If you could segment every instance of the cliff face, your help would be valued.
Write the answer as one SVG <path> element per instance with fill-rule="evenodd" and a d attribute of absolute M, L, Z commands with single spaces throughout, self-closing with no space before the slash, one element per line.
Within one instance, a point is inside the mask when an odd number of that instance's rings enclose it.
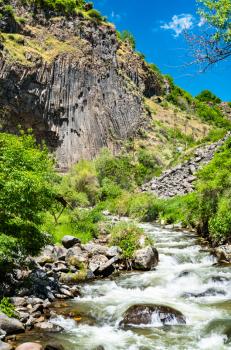
<path fill-rule="evenodd" d="M 144 95 L 149 97 L 161 93 L 161 85 L 157 76 L 127 44 L 118 42 L 114 27 L 105 23 L 100 24 L 77 16 L 73 18 L 55 17 L 46 18 L 42 12 L 32 17 L 26 9 L 18 8 L 18 15 L 26 15 L 26 24 L 15 24 L 11 17 L 3 19 L 0 23 L 1 34 L 0 53 L 0 94 L 1 128 L 6 131 L 16 132 L 18 124 L 25 128 L 32 128 L 39 140 L 45 139 L 50 149 L 55 151 L 58 163 L 61 168 L 67 167 L 82 158 L 92 158 L 99 152 L 100 148 L 106 146 L 116 150 L 120 140 L 125 139 L 137 131 L 145 120 L 146 114 L 143 104 Z"/>

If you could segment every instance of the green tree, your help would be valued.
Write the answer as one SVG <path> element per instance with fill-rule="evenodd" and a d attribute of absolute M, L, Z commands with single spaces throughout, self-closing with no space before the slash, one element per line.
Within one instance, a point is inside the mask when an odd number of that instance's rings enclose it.
<path fill-rule="evenodd" d="M 213 104 L 217 104 L 221 103 L 221 99 L 211 92 L 212 91 L 206 90 L 202 90 L 204 91 L 200 91 L 202 92 L 196 96 L 197 99 L 202 102 L 212 102 Z"/>
<path fill-rule="evenodd" d="M 203 31 L 201 35 L 193 34 L 186 34 L 186 37 L 192 50 L 193 55 L 195 58 L 196 63 L 202 64 L 203 70 L 206 70 L 209 66 L 214 64 L 227 58 L 231 55 L 231 0 L 196 0 L 200 5 L 198 12 L 201 18 L 205 20 L 206 28 L 203 25 Z"/>
<path fill-rule="evenodd" d="M 49 237 L 41 232 L 41 225 L 43 222 L 43 213 L 49 209 L 55 199 L 55 195 L 52 183 L 54 176 L 53 167 L 53 163 L 49 156 L 46 148 L 37 146 L 33 136 L 22 134 L 18 136 L 1 133 L 0 136 L 0 269 L 4 264 L 9 266 L 18 260 L 23 259 L 25 256 L 37 254 L 42 247 L 47 241 Z"/>

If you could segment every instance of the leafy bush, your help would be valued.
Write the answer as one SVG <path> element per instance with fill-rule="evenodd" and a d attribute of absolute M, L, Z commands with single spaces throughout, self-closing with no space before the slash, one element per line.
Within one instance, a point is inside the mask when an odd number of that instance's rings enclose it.
<path fill-rule="evenodd" d="M 87 13 L 89 17 L 97 21 L 102 21 L 103 19 L 103 18 L 100 12 L 95 9 L 92 9 L 87 12 Z"/>
<path fill-rule="evenodd" d="M 132 163 L 131 157 L 128 155 L 123 155 L 116 157 L 112 155 L 108 149 L 103 149 L 100 154 L 96 161 L 96 168 L 100 184 L 102 184 L 103 179 L 107 178 L 124 189 L 130 189 L 134 187 L 134 166 Z"/>
<path fill-rule="evenodd" d="M 1 133 L 0 136 L 0 233 L 0 264 L 7 266 L 15 260 L 28 255 L 33 255 L 39 252 L 40 248 L 45 244 L 48 238 L 41 231 L 41 226 L 43 222 L 43 213 L 50 208 L 55 199 L 55 192 L 52 184 L 55 177 L 53 170 L 53 163 L 48 155 L 47 149 L 36 145 L 33 135 L 24 135 L 18 136 Z"/>
<path fill-rule="evenodd" d="M 92 238 L 96 238 L 98 234 L 98 224 L 103 218 L 103 216 L 100 211 L 96 208 L 91 210 L 76 209 L 70 213 L 70 221 L 72 228 L 72 233 L 77 236 L 78 236 L 79 233 L 88 237 L 90 236 Z"/>
<path fill-rule="evenodd" d="M 122 223 L 117 224 L 112 230 L 110 242 L 111 245 L 115 245 L 120 247 L 122 250 L 123 257 L 127 259 L 131 259 L 135 251 L 136 250 L 140 248 L 140 244 L 139 241 L 141 237 L 143 234 L 143 230 L 133 224 L 124 222 L 120 222 Z"/>
<path fill-rule="evenodd" d="M 69 173 L 65 176 L 63 178 L 60 188 L 61 193 L 67 201 L 73 207 L 80 205 L 86 205 L 90 204 L 92 205 L 96 204 L 99 199 L 100 193 L 99 183 L 98 183 L 96 170 L 93 162 L 83 160 L 73 166 Z"/>
<path fill-rule="evenodd" d="M 116 198 L 122 194 L 122 190 L 120 186 L 115 183 L 111 180 L 107 178 L 105 178 L 102 180 L 101 195 L 101 199 L 104 200 L 108 199 L 112 199 Z"/>
<path fill-rule="evenodd" d="M 14 305 L 11 303 L 9 298 L 3 297 L 5 298 L 1 299 L 0 304 L 0 311 L 7 315 L 7 316 L 11 318 L 12 317 L 17 317 L 16 311 Z"/>
<path fill-rule="evenodd" d="M 211 92 L 212 91 L 207 90 L 203 90 L 201 93 L 196 96 L 196 99 L 200 101 L 201 102 L 206 102 L 206 103 L 210 102 L 214 104 L 218 104 L 221 103 L 221 99 Z"/>

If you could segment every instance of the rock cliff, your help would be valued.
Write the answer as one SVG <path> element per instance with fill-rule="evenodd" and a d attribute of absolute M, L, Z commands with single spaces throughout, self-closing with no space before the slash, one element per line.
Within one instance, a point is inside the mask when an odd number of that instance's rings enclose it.
<path fill-rule="evenodd" d="M 120 42 L 117 38 L 116 29 L 109 23 L 86 19 L 80 14 L 70 17 L 47 14 L 42 11 L 32 12 L 31 8 L 19 5 L 19 1 L 14 1 L 17 18 L 24 18 L 20 21 L 14 20 L 15 15 L 6 14 L 0 21 L 0 117 L 1 131 L 17 132 L 18 124 L 25 128 L 32 128 L 38 140 L 45 140 L 49 148 L 54 151 L 60 168 L 65 168 L 82 158 L 93 158 L 104 145 L 116 151 L 121 141 L 134 134 L 145 121 L 147 116 L 143 103 L 144 97 L 161 94 L 161 83 L 156 73 L 152 71 L 142 58 L 132 50 L 129 44 Z"/>

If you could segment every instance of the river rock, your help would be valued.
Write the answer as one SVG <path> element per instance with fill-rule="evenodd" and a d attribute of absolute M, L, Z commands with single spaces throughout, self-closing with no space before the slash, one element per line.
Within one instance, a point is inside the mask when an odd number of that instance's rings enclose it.
<path fill-rule="evenodd" d="M 206 328 L 206 333 L 213 334 L 222 334 L 226 336 L 229 343 L 231 340 L 231 324 L 230 319 L 215 319 L 210 322 Z"/>
<path fill-rule="evenodd" d="M 215 254 L 217 257 L 219 262 L 223 262 L 223 261 L 231 263 L 231 245 L 222 245 L 224 246 L 220 246 L 215 249 Z"/>
<path fill-rule="evenodd" d="M 60 332 L 64 329 L 62 327 L 49 322 L 44 321 L 46 322 L 37 323 L 33 326 L 37 329 L 39 329 L 45 331 L 51 332 L 53 333 Z"/>
<path fill-rule="evenodd" d="M 28 343 L 24 343 L 20 345 L 15 349 L 17 350 L 42 350 L 43 348 L 41 344 L 30 342 L 26 342 Z"/>
<path fill-rule="evenodd" d="M 171 307 L 166 306 L 162 305 L 148 304 L 140 304 L 131 306 L 123 315 L 123 320 L 120 322 L 120 326 L 124 327 L 125 326 L 149 325 L 151 326 L 153 322 L 153 318 L 157 319 L 162 325 L 167 325 L 186 324 L 186 320 L 183 314 L 179 311 Z"/>
<path fill-rule="evenodd" d="M 73 247 L 75 245 L 79 243 L 81 243 L 80 239 L 77 238 L 73 236 L 67 235 L 62 238 L 62 243 L 64 247 L 68 249 Z"/>
<path fill-rule="evenodd" d="M 10 344 L 0 341 L 0 350 L 12 350 L 13 348 Z"/>
<path fill-rule="evenodd" d="M 65 259 L 68 265 L 79 267 L 83 264 L 81 263 L 86 263 L 88 260 L 88 254 L 87 252 L 82 250 L 80 246 L 75 246 L 72 248 L 68 249 L 68 251 Z"/>
<path fill-rule="evenodd" d="M 54 291 L 58 292 L 59 290 L 59 283 L 57 278 L 56 277 L 52 279 L 47 276 L 46 272 L 41 269 L 37 269 L 32 272 L 28 278 L 24 283 L 27 288 L 27 291 L 28 295 L 42 299 L 52 299 L 51 297 Z"/>
<path fill-rule="evenodd" d="M 147 247 L 140 249 L 135 252 L 133 262 L 133 266 L 135 269 L 142 270 L 146 271 L 151 270 L 156 266 L 157 266 L 159 260 L 158 255 L 158 253 L 156 249 L 151 247 L 152 246 L 147 246 Z"/>
<path fill-rule="evenodd" d="M 14 318 L 10 318 L 6 315 L 2 313 L 0 313 L 0 329 L 1 329 L 6 332 L 7 335 L 13 334 L 20 333 L 25 331 L 23 324 L 18 320 Z"/>
<path fill-rule="evenodd" d="M 122 253 L 122 249 L 120 247 L 116 246 L 111 246 L 108 250 L 107 248 L 106 255 L 106 256 L 110 258 L 120 255 Z"/>
<path fill-rule="evenodd" d="M 93 273 L 99 269 L 100 267 L 101 266 L 108 262 L 108 259 L 105 255 L 99 254 L 98 255 L 94 255 L 89 261 L 89 268 Z"/>
<path fill-rule="evenodd" d="M 57 259 L 62 261 L 65 260 L 66 255 L 67 253 L 67 249 L 61 246 L 54 246 L 54 252 L 57 258 Z"/>
<path fill-rule="evenodd" d="M 93 243 L 88 243 L 84 245 L 82 245 L 82 247 L 83 249 L 92 255 L 105 255 L 105 256 L 107 255 L 108 247 L 104 245 Z"/>
<path fill-rule="evenodd" d="M 6 335 L 6 332 L 4 330 L 0 329 L 0 340 L 4 339 Z"/>

